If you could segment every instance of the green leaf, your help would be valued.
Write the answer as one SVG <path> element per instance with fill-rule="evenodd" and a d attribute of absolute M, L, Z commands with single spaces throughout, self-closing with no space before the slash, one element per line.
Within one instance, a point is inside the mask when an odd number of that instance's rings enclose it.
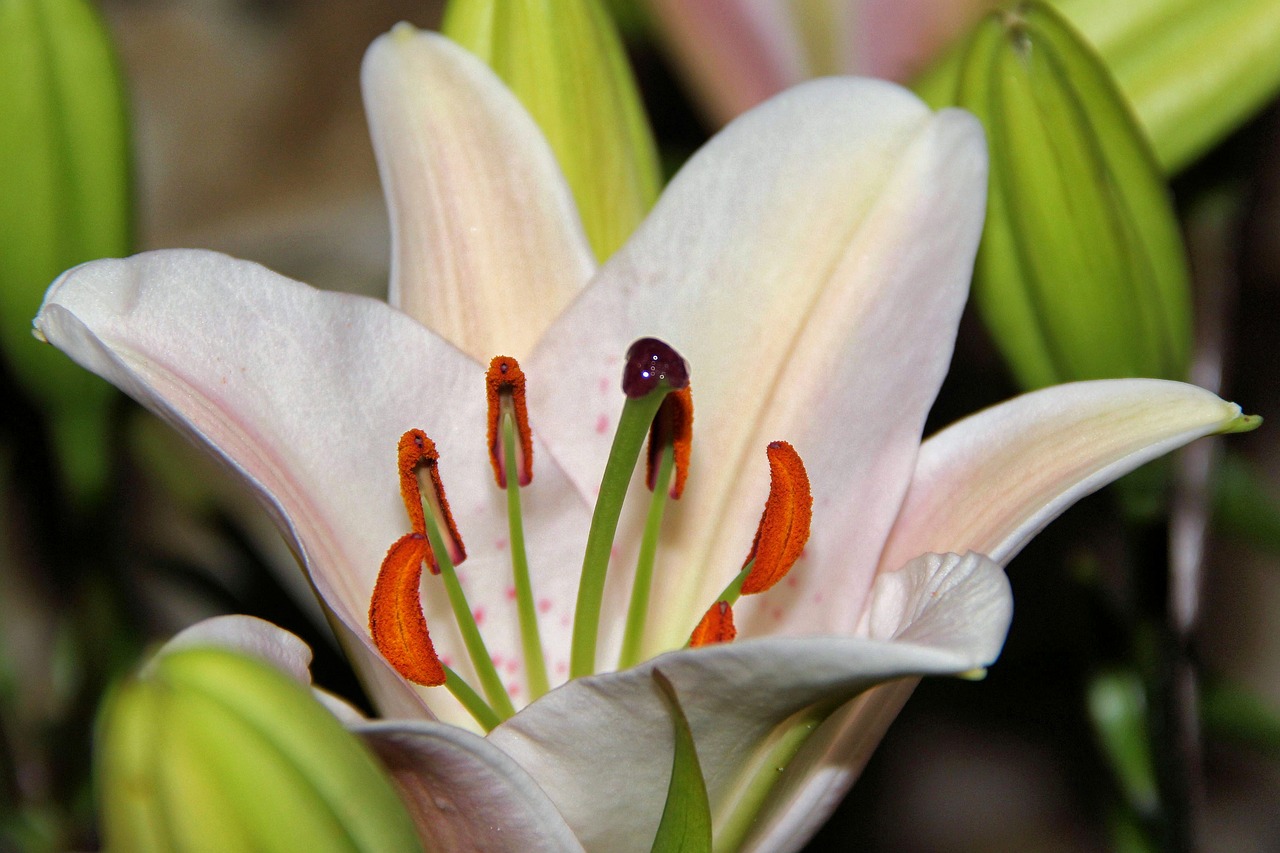
<path fill-rule="evenodd" d="M 709 853 L 712 848 L 712 827 L 709 801 L 691 730 L 673 686 L 663 673 L 655 669 L 653 673 L 654 681 L 668 701 L 674 731 L 674 751 L 671 780 L 660 824 L 651 849 L 657 853 Z"/>
<path fill-rule="evenodd" d="M 661 179 L 656 147 L 620 37 L 607 10 L 596 0 L 451 0 L 441 31 L 488 63 L 520 99 L 545 134 L 571 188 L 589 240 L 598 259 L 605 260 L 627 239 L 657 198 Z"/>
<path fill-rule="evenodd" d="M 31 323 L 48 285 L 61 271 L 92 258 L 127 255 L 131 245 L 127 124 L 121 80 L 106 30 L 92 4 L 83 0 L 10 0 L 0 4 L 0 182 L 6 201 L 0 205 L 0 346 L 25 388 L 49 413 L 72 486 L 81 492 L 94 492 L 106 474 L 104 411 L 113 394 L 109 386 L 49 347 L 40 345 L 32 336 Z"/>
<path fill-rule="evenodd" d="M 415 828 L 385 773 L 365 747 L 299 684 L 264 662 L 220 649 L 195 648 L 165 653 L 116 691 L 103 712 L 96 765 L 106 840 L 110 850 L 181 850 L 341 851 L 421 850 Z"/>
<path fill-rule="evenodd" d="M 1225 682 L 1208 682 L 1201 691 L 1201 714 L 1205 730 L 1212 737 L 1227 739 L 1252 746 L 1273 757 L 1280 757 L 1280 710 L 1240 686 Z"/>
<path fill-rule="evenodd" d="M 958 104 L 973 111 L 987 128 L 991 167 L 988 215 L 975 273 L 975 296 L 980 311 L 1020 383 L 1029 389 L 1074 380 L 1130 376 L 1185 378 L 1191 338 L 1189 279 L 1184 249 L 1166 186 L 1141 132 L 1102 63 L 1061 16 L 1042 3 L 1029 2 L 986 18 L 969 44 L 958 79 Z"/>
<path fill-rule="evenodd" d="M 1143 682 L 1135 672 L 1119 671 L 1097 675 L 1088 685 L 1086 698 L 1088 711 L 1104 755 L 1134 811 L 1139 815 L 1152 816 L 1159 809 L 1159 795 L 1153 768 L 1150 746 L 1146 725 L 1147 715 L 1146 696 Z"/>
<path fill-rule="evenodd" d="M 1261 476 L 1257 468 L 1236 454 L 1226 454 L 1215 472 L 1213 487 L 1213 521 L 1220 531 L 1271 555 L 1280 556 L 1280 502 Z"/>

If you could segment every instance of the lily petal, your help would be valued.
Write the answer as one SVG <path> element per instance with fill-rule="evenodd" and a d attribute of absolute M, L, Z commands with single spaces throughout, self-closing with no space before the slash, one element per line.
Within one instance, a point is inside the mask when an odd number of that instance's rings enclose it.
<path fill-rule="evenodd" d="M 476 850 L 517 853 L 559 853 L 584 849 L 554 805 L 524 769 L 486 739 L 446 724 L 420 723 L 375 723 L 352 727 L 376 753 L 397 786 L 429 850 Z"/>
<path fill-rule="evenodd" d="M 650 634 L 649 653 L 678 646 L 745 556 L 768 485 L 763 450 L 770 440 L 787 439 L 813 467 L 814 531 L 795 587 L 774 589 L 768 614 L 746 600 L 734 614 L 744 632 L 851 630 L 873 579 L 870 571 L 850 578 L 849 567 L 873 566 L 909 480 L 924 418 L 948 365 L 981 224 L 986 177 L 981 129 L 970 115 L 951 110 L 934 115 L 906 91 L 880 81 L 832 79 L 804 84 L 746 114 L 713 139 L 671 183 L 652 214 L 550 331 L 535 353 L 531 375 L 564 376 L 531 397 L 548 443 L 586 495 L 594 494 L 618 410 L 620 357 L 632 340 L 650 334 L 669 342 L 689 360 L 698 415 L 689 482 L 664 539 L 654 597 L 666 604 Z M 813 601 L 839 580 L 841 594 Z M 713 531 L 697 522 L 721 519 Z"/>
<path fill-rule="evenodd" d="M 393 241 L 390 301 L 480 362 L 500 354 L 523 358 L 553 319 L 586 283 L 595 266 L 569 188 L 544 137 L 518 100 L 482 61 L 443 37 L 402 24 L 373 42 L 366 55 L 362 76 L 365 103 L 392 224 Z"/>
<path fill-rule="evenodd" d="M 880 561 L 881 571 L 890 570 L 922 551 L 977 549 L 1004 565 L 1039 531 L 1076 501 L 1151 460 L 1200 437 L 1229 430 L 1241 417 L 1241 409 L 1196 386 L 1160 380 L 1130 379 L 1073 383 L 1025 394 L 959 421 L 924 442 L 910 489 Z"/>
<path fill-rule="evenodd" d="M 524 766 L 558 807 L 587 849 L 644 850 L 656 829 L 664 800 L 671 759 L 670 720 L 650 673 L 656 666 L 674 684 L 692 728 L 714 813 L 721 817 L 756 770 L 769 737 L 788 717 L 817 703 L 846 700 L 882 682 L 913 675 L 961 673 L 988 664 L 1000 650 L 1011 617 L 1011 596 L 1002 570 L 988 559 L 972 553 L 964 557 L 928 555 L 893 577 L 880 580 L 871 599 L 881 629 L 892 627 L 897 640 L 842 637 L 758 639 L 669 653 L 629 670 L 571 681 L 493 730 L 488 739 Z M 626 801 L 628 809 L 618 811 L 613 804 Z M 903 596 L 905 588 L 923 593 Z"/>
<path fill-rule="evenodd" d="M 310 666 L 312 658 L 312 649 L 297 636 L 257 617 L 236 614 L 212 617 L 185 628 L 164 644 L 161 654 L 186 648 L 214 646 L 244 652 L 271 664 L 306 686 L 311 686 Z"/>
<path fill-rule="evenodd" d="M 51 288 L 36 322 L 38 331 L 86 367 L 107 378 L 218 455 L 255 487 L 306 565 L 315 588 L 335 616 L 334 629 L 384 712 L 424 714 L 423 700 L 440 716 L 467 726 L 473 723 L 446 691 L 414 690 L 393 673 L 373 648 L 366 625 L 369 597 L 385 550 L 409 528 L 399 492 L 395 450 L 401 433 L 415 426 L 429 432 L 446 454 L 441 464 L 460 529 L 489 535 L 506 529 L 505 498 L 489 475 L 484 368 L 386 304 L 361 297 L 316 291 L 257 265 L 205 251 L 165 251 L 83 265 L 65 274 Z M 544 452 L 525 521 L 547 534 L 529 543 L 537 588 L 547 601 L 543 635 L 548 651 L 565 647 L 575 579 L 557 568 L 575 561 L 589 512 L 577 493 Z M 472 608 L 489 614 L 486 636 L 491 652 L 509 662 L 503 673 L 520 684 L 519 640 L 503 543 L 485 542 L 462 572 Z M 469 673 L 444 595 L 426 595 L 424 605 L 437 647 L 460 673 Z"/>

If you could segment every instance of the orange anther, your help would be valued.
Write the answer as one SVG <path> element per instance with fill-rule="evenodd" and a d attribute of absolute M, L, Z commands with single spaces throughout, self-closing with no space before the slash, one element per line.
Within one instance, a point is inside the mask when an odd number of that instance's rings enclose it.
<path fill-rule="evenodd" d="M 419 588 L 423 562 L 431 551 L 424 534 L 415 532 L 403 536 L 392 545 L 381 565 L 370 604 L 369 623 L 373 641 L 385 659 L 406 679 L 427 686 L 437 686 L 445 683 L 446 675 L 432 644 L 421 605 Z"/>
<path fill-rule="evenodd" d="M 690 647 L 699 647 L 707 645 L 732 641 L 736 636 L 736 630 L 733 619 L 732 607 L 725 601 L 718 601 L 710 607 L 692 634 L 689 643 Z"/>
<path fill-rule="evenodd" d="M 497 483 L 500 488 L 506 488 L 507 482 L 501 420 L 504 409 L 510 412 L 513 418 L 517 437 L 516 459 L 519 485 L 526 486 L 532 481 L 532 471 L 533 449 L 526 404 L 525 377 L 515 358 L 504 356 L 493 357 L 486 375 L 488 406 L 488 440 L 492 465 Z"/>
<path fill-rule="evenodd" d="M 744 565 L 754 559 L 755 563 L 742 585 L 741 593 L 750 594 L 766 591 L 784 577 L 801 554 L 809 536 L 812 517 L 812 500 L 809 481 L 803 462 L 793 447 L 788 442 L 776 441 L 769 444 L 767 450 L 771 479 L 769 495 L 751 550 Z"/>
<path fill-rule="evenodd" d="M 647 460 L 647 484 L 650 490 L 654 489 L 661 454 L 669 444 L 674 454 L 674 474 L 669 494 L 676 499 L 681 497 L 687 480 L 692 443 L 693 407 L 690 386 L 670 392 L 663 400 L 650 429 Z"/>
<path fill-rule="evenodd" d="M 420 430 L 412 429 L 403 434 L 399 442 L 398 461 L 401 495 L 411 522 L 411 531 L 425 536 L 424 500 L 432 509 L 453 562 L 456 566 L 465 560 L 465 549 L 450 511 L 438 469 L 439 456 L 433 441 Z M 432 573 L 439 574 L 439 568 L 428 543 L 425 560 Z"/>

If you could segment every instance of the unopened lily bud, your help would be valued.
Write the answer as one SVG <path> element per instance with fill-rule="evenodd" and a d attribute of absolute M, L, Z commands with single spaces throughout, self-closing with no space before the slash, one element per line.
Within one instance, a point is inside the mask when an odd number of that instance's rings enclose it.
<path fill-rule="evenodd" d="M 31 324 L 48 285 L 62 270 L 96 257 L 128 255 L 130 226 L 127 131 L 121 83 L 108 35 L 92 3 L 87 0 L 16 0 L 0 4 L 0 221 L 0 347 L 23 387 L 49 416 L 71 487 L 80 494 L 95 492 L 106 472 L 104 413 L 111 396 L 109 386 L 32 337 Z"/>
<path fill-rule="evenodd" d="M 1056 0 L 1055 5 L 1097 50 L 1133 108 L 1167 174 L 1180 170 L 1270 101 L 1280 89 L 1280 5 L 1271 0 L 1159 0 L 1137 3 L 1119 3 L 1108 0 Z"/>
<path fill-rule="evenodd" d="M 975 295 L 981 313 L 1022 386 L 1034 388 L 1067 381 L 1113 377 L 1184 378 L 1191 339 L 1189 284 L 1185 255 L 1169 195 L 1154 157 L 1124 100 L 1098 58 L 1063 18 L 1045 4 L 1030 2 L 989 16 L 978 28 L 967 50 L 957 88 L 959 104 L 977 114 L 987 129 L 991 161 L 988 214 L 975 274 Z"/>
<path fill-rule="evenodd" d="M 654 203 L 660 188 L 660 173 L 655 144 L 621 40 L 608 13 L 598 0 L 451 0 L 441 31 L 488 63 L 520 99 L 545 134 L 573 192 L 588 239 L 598 259 L 605 260 L 625 241 Z"/>
<path fill-rule="evenodd" d="M 103 712 L 97 744 L 96 769 L 106 848 L 119 851 L 166 851 L 170 850 L 351 851 L 421 850 L 415 828 L 387 776 L 367 749 L 301 685 L 268 664 L 224 649 L 192 648 L 162 654 L 137 676 L 119 687 Z"/>

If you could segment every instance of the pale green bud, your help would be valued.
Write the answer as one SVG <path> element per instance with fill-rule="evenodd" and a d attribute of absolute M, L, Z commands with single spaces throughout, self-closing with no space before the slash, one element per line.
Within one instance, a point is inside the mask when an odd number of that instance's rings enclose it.
<path fill-rule="evenodd" d="M 1174 175 L 1247 120 L 1280 91 L 1280 3 L 1271 0 L 1051 0 L 1099 54 L 1150 141 L 1163 172 Z M 913 84 L 917 92 L 934 108 L 953 105 L 954 83 L 963 51 L 959 46 L 947 53 Z"/>
<path fill-rule="evenodd" d="M 605 260 L 623 243 L 647 213 L 659 193 L 661 180 L 656 147 L 621 40 L 607 11 L 595 0 L 455 0 L 448 5 L 442 32 L 487 62 L 521 100 L 547 137 L 573 193 L 591 246 L 599 259 Z"/>
<path fill-rule="evenodd" d="M 1073 380 L 1129 376 L 1185 378 L 1191 340 L 1189 278 L 1180 234 L 1164 180 L 1141 132 L 1101 61 L 1059 14 L 1042 3 L 1029 2 L 985 18 L 970 43 L 960 70 L 957 102 L 981 118 L 988 134 L 991 174 L 987 220 L 975 272 L 975 295 L 978 307 L 1020 383 L 1028 389 Z"/>
<path fill-rule="evenodd" d="M 119 686 L 103 711 L 97 740 L 96 779 L 108 851 L 306 851 L 310 853 L 421 850 L 414 826 L 383 770 L 362 743 L 336 720 L 302 685 L 262 661 L 221 649 L 193 648 L 161 654 L 135 678 Z"/>
<path fill-rule="evenodd" d="M 86 0 L 9 0 L 0 4 L 0 346 L 26 391 L 48 411 L 72 486 L 91 493 L 104 477 L 107 455 L 100 449 L 107 433 L 101 424 L 111 388 L 55 350 L 32 339 L 31 324 L 48 284 L 64 269 L 94 258 L 126 255 L 131 247 L 127 131 L 121 83 L 107 33 L 91 3 Z"/>
<path fill-rule="evenodd" d="M 1099 52 L 1145 128 L 1161 164 L 1168 173 L 1179 171 L 1258 110 L 1280 91 L 1280 3 L 1270 0 L 1054 0 L 1062 12 Z"/>

